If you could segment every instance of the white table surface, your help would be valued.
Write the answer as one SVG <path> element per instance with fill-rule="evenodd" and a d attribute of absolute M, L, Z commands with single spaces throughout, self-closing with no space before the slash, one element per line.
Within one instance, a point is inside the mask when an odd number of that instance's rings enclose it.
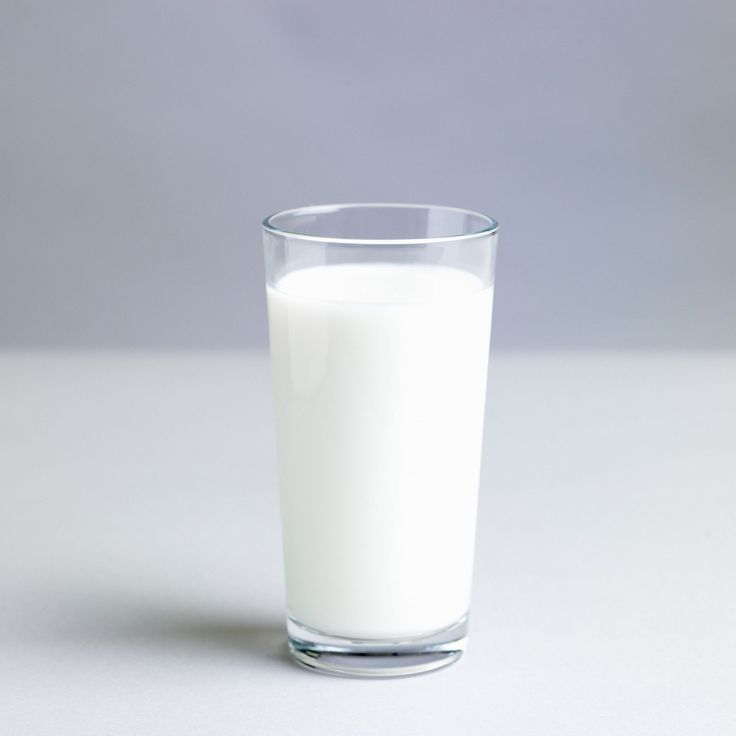
<path fill-rule="evenodd" d="M 333 679 L 299 669 L 286 658 L 273 433 L 266 356 L 241 353 L 5 353 L 0 358 L 0 728 L 2 736 L 313 734 L 694 735 L 736 734 L 736 354 L 493 354 L 470 648 L 459 664 L 433 674 L 391 681 Z"/>

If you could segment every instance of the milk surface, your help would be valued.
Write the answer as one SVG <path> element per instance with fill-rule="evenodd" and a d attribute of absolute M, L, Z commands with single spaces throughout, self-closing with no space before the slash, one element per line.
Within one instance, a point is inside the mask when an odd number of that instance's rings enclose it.
<path fill-rule="evenodd" d="M 469 608 L 491 315 L 492 293 L 473 273 L 440 266 L 365 263 L 311 267 L 289 273 L 267 290 L 275 398 L 288 612 L 303 625 L 332 635 L 373 639 L 422 636 L 455 623 Z"/>

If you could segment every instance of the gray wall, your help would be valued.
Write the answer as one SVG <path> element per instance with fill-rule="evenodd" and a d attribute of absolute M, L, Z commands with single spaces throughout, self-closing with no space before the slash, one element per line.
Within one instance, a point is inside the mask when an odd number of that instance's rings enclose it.
<path fill-rule="evenodd" d="M 369 200 L 443 203 L 480 209 L 499 219 L 502 227 L 494 340 L 497 347 L 736 347 L 736 83 L 736 4 L 716 1 L 530 2 L 279 1 L 3 2 L 0 7 L 0 344 L 8 346 L 230 346 L 266 344 L 259 219 L 273 210 L 309 203 Z"/>

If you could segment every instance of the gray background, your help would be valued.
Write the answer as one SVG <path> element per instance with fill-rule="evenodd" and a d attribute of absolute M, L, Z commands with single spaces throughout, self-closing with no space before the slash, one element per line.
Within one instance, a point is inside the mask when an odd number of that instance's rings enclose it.
<path fill-rule="evenodd" d="M 736 200 L 736 5 L 728 2 L 457 2 L 194 2 L 5 2 L 0 5 L 0 344 L 7 346 L 201 347 L 266 345 L 259 220 L 273 210 L 310 203 L 369 200 L 445 203 L 484 210 L 502 222 L 494 338 L 498 347 L 732 347 L 736 345 L 736 225 L 731 211 Z"/>

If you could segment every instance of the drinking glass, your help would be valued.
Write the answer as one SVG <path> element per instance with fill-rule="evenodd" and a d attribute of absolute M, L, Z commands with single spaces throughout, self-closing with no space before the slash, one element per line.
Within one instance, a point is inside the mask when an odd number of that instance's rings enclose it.
<path fill-rule="evenodd" d="M 305 207 L 270 215 L 263 224 L 288 618 L 289 649 L 299 664 L 333 674 L 372 677 L 400 676 L 439 668 L 458 659 L 466 647 L 471 587 L 498 223 L 485 215 L 452 207 L 386 204 L 346 204 Z"/>

